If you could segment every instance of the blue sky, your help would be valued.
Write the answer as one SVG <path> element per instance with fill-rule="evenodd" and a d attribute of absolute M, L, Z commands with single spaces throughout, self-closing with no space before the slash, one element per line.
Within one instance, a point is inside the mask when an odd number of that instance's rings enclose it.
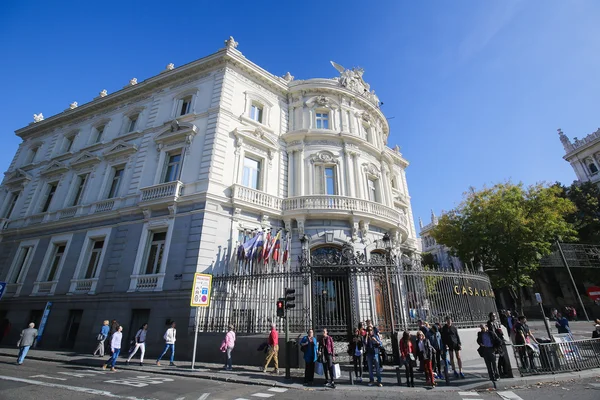
<path fill-rule="evenodd" d="M 13 131 L 30 123 L 34 112 L 48 117 L 65 110 L 72 101 L 89 102 L 104 88 L 113 93 L 135 76 L 140 81 L 161 72 L 170 61 L 178 66 L 210 54 L 223 46 L 223 40 L 233 34 L 245 56 L 274 74 L 282 75 L 289 71 L 299 79 L 337 76 L 329 61 L 333 60 L 347 67 L 360 66 L 365 69 L 364 77 L 385 104 L 381 107 L 391 123 L 390 147 L 398 144 L 410 164 L 407 173 L 416 224 L 420 215 L 427 223 L 432 208 L 437 212 L 455 207 L 469 186 L 479 187 L 508 179 L 528 184 L 542 181 L 571 183 L 576 176 L 562 157 L 564 153 L 555 129 L 560 128 L 571 138 L 584 136 L 600 127 L 599 100 L 600 43 L 597 24 L 600 2 L 592 0 L 562 1 L 463 0 L 418 2 L 414 1 L 294 1 L 224 2 L 104 1 L 95 6 L 80 2 L 4 1 L 0 15 L 0 81 L 4 92 L 0 99 L 1 132 L 0 169 L 6 171 L 19 142 Z"/>

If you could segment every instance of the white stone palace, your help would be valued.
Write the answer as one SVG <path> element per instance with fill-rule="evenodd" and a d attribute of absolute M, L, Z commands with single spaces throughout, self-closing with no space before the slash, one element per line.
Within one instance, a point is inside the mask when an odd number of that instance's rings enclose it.
<path fill-rule="evenodd" d="M 424 225 L 420 217 L 419 220 L 419 224 L 420 230 L 419 234 L 421 241 L 421 246 L 422 252 L 431 254 L 434 262 L 443 270 L 459 271 L 463 269 L 463 263 L 459 258 L 452 255 L 449 248 L 439 243 L 431 236 L 431 232 L 439 222 L 438 218 L 432 209 L 430 223 Z"/>
<path fill-rule="evenodd" d="M 573 142 L 565 135 L 561 129 L 558 129 L 559 138 L 564 147 L 565 153 L 563 157 L 572 167 L 577 177 L 580 182 L 591 182 L 596 184 L 600 184 L 600 128 L 581 139 L 574 137 Z"/>
<path fill-rule="evenodd" d="M 0 279 L 9 285 L 0 305 L 0 319 L 8 318 L 14 326 L 12 336 L 29 321 L 39 323 L 47 302 L 52 302 L 41 342 L 43 346 L 91 349 L 103 319 L 115 319 L 124 325 L 127 337 L 143 322 L 149 322 L 148 344 L 160 346 L 166 322 L 176 320 L 180 331 L 178 346 L 191 344 L 195 312 L 189 306 L 194 273 L 240 274 L 239 246 L 259 232 L 280 233 L 282 254 L 289 239 L 291 255 L 264 267 L 263 273 L 295 268 L 303 251 L 326 253 L 347 248 L 371 258 L 371 253 L 386 250 L 394 257 L 415 260 L 419 253 L 405 171 L 408 164 L 397 147 L 388 148 L 389 126 L 378 98 L 363 79 L 363 69 L 348 69 L 332 63 L 339 72 L 337 77 L 296 80 L 290 73 L 277 77 L 244 57 L 231 37 L 220 51 L 182 66 L 168 65 L 160 74 L 139 82 L 135 77 L 114 94 L 103 90 L 91 102 L 72 102 L 62 113 L 49 117 L 34 113 L 33 122 L 15 132 L 22 140 L 3 180 L 0 193 Z M 364 315 L 381 306 L 366 292 L 357 301 L 373 304 Z M 224 315 L 227 321 L 246 311 L 243 306 Z M 272 316 L 276 309 L 269 296 L 264 306 Z M 323 296 L 332 296 L 331 281 L 322 287 Z M 389 236 L 385 249 L 381 240 L 386 232 Z M 272 296 L 282 296 L 279 288 Z"/>

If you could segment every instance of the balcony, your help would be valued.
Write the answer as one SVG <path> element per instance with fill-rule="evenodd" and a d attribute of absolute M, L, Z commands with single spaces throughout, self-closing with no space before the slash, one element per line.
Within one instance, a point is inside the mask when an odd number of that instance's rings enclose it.
<path fill-rule="evenodd" d="M 239 205 L 249 209 L 253 209 L 256 211 L 271 211 L 272 214 L 281 215 L 282 199 L 276 196 L 270 195 L 261 191 L 236 184 L 232 185 L 232 201 L 234 205 Z"/>
<path fill-rule="evenodd" d="M 173 181 L 152 186 L 141 189 L 141 194 L 140 203 L 151 204 L 160 204 L 176 202 L 183 193 L 183 183 L 179 181 Z"/>
<path fill-rule="evenodd" d="M 90 278 L 88 279 L 71 279 L 71 285 L 69 290 L 69 294 L 95 294 L 98 278 Z"/>
<path fill-rule="evenodd" d="M 55 289 L 58 282 L 59 281 L 48 281 L 44 282 L 34 282 L 33 290 L 32 291 L 32 295 L 50 295 L 54 294 Z"/>
<path fill-rule="evenodd" d="M 71 218 L 75 216 L 80 208 L 77 206 L 74 207 L 72 207 L 61 210 L 59 215 L 59 219 Z"/>
<path fill-rule="evenodd" d="M 4 296 L 9 297 L 15 297 L 19 296 L 23 283 L 10 283 L 6 285 Z"/>
<path fill-rule="evenodd" d="M 93 213 L 98 213 L 112 211 L 115 206 L 115 199 L 108 199 L 110 200 L 105 200 L 94 204 L 93 209 Z"/>
<path fill-rule="evenodd" d="M 162 289 L 165 273 L 158 273 L 160 274 L 136 275 L 131 275 L 131 279 L 130 286 L 128 292 L 144 291 L 161 291 Z"/>

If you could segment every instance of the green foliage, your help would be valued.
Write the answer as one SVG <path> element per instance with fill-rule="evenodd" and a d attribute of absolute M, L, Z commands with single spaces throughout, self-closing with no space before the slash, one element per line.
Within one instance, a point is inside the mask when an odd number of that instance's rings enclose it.
<path fill-rule="evenodd" d="M 519 307 L 521 307 L 521 287 L 533 285 L 532 275 L 539 266 L 539 259 L 544 256 L 550 254 L 553 241 L 558 237 L 562 240 L 575 240 L 575 232 L 566 218 L 576 210 L 574 204 L 564 196 L 561 188 L 555 185 L 548 187 L 540 184 L 527 187 L 506 182 L 476 192 L 472 187 L 465 195 L 463 202 L 455 209 L 439 218 L 439 224 L 432 230 L 432 235 L 437 242 L 450 248 L 454 255 L 466 262 L 473 260 L 475 265 L 482 264 L 490 273 L 494 286 L 509 288 L 513 294 Z"/>
<path fill-rule="evenodd" d="M 428 252 L 423 252 L 421 255 L 421 262 L 424 267 L 428 268 L 432 268 L 434 269 L 439 267 L 439 263 L 437 262 L 432 254 Z"/>
<path fill-rule="evenodd" d="M 584 243 L 600 244 L 600 190 L 596 184 L 589 182 L 583 183 L 574 183 L 569 187 L 565 187 L 557 183 L 556 186 L 561 188 L 563 196 L 571 200 L 576 205 L 576 210 L 567 216 L 567 221 L 571 223 L 577 232 L 580 241 Z"/>

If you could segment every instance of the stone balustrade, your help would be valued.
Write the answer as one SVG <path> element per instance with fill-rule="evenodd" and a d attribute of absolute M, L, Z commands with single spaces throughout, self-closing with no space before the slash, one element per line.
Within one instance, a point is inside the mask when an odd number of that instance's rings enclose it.
<path fill-rule="evenodd" d="M 183 193 L 183 183 L 179 181 L 173 181 L 152 186 L 141 189 L 141 195 L 140 202 L 150 202 L 158 200 L 163 200 L 176 201 Z"/>

